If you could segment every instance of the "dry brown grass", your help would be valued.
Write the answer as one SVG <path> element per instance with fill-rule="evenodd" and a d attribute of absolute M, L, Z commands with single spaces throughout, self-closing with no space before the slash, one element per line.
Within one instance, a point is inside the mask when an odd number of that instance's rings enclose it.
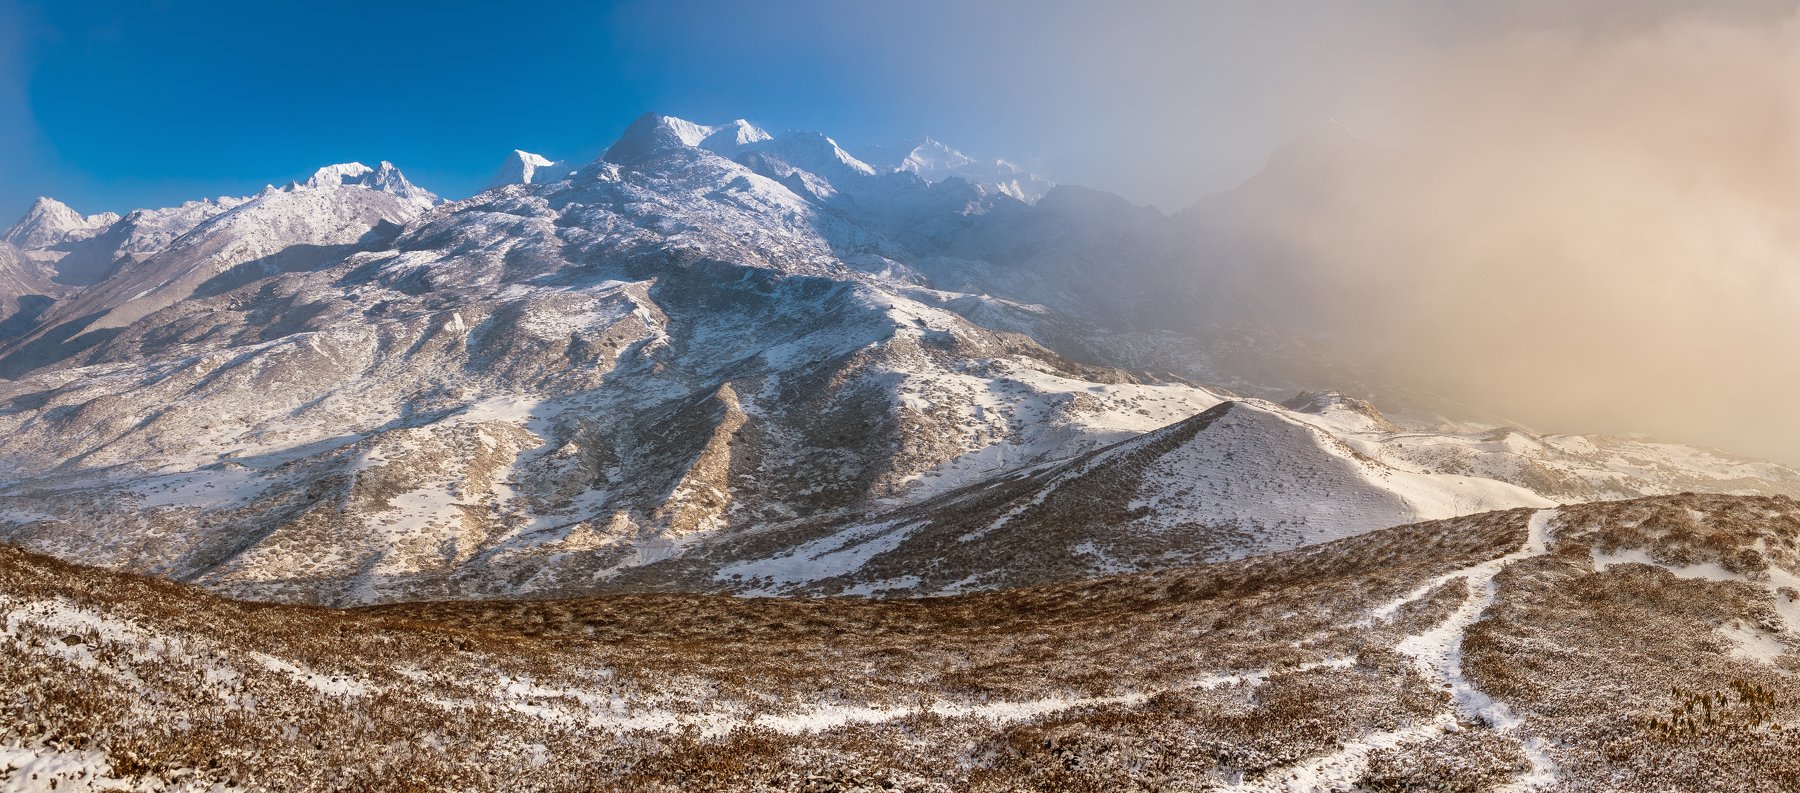
<path fill-rule="evenodd" d="M 0 605 L 10 652 L 0 656 L 0 744 L 104 750 L 114 775 L 215 780 L 270 790 L 1018 790 L 1203 790 L 1329 755 L 1371 733 L 1429 724 L 1453 705 L 1394 645 L 1442 620 L 1476 593 L 1455 577 L 1381 621 L 1368 612 L 1431 579 L 1520 548 L 1529 511 L 1518 510 L 1397 528 L 1289 553 L 1187 569 L 950 598 L 898 601 L 843 599 L 754 600 L 669 594 L 535 601 L 417 603 L 349 611 L 231 602 L 182 585 L 78 567 L 0 547 Z M 1682 580 L 1641 564 L 1594 573 L 1589 545 L 1637 516 L 1674 508 L 1719 532 L 1682 531 L 1617 540 L 1709 549 L 1726 559 L 1750 537 L 1780 544 L 1799 505 L 1786 501 L 1696 502 L 1678 499 L 1564 510 L 1548 554 L 1516 562 L 1497 576 L 1498 599 L 1467 633 L 1465 673 L 1524 719 L 1523 733 L 1542 737 L 1569 787 L 1669 789 L 1788 784 L 1800 748 L 1776 726 L 1796 719 L 1790 671 L 1731 656 L 1716 627 L 1770 616 L 1767 590 L 1748 583 Z M 1520 773 L 1519 735 L 1471 724 L 1370 755 L 1360 783 L 1375 790 L 1478 789 Z M 1719 728 L 1679 734 L 1651 724 L 1682 696 L 1735 695 L 1749 690 L 1756 707 L 1717 705 Z M 795 731 L 794 721 L 836 706 L 887 709 L 881 718 Z M 329 690 L 347 680 L 365 693 L 322 693 L 308 679 Z M 986 705 L 1004 719 L 968 715 Z M 300 678 L 268 658 L 306 670 Z"/>

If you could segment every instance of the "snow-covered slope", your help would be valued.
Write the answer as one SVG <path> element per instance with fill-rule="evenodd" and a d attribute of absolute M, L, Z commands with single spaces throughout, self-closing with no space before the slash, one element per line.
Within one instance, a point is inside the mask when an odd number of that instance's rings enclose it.
<path fill-rule="evenodd" d="M 93 239 L 108 239 L 110 264 L 116 271 L 50 307 L 34 330 L 0 347 L 0 375 L 23 372 L 82 353 L 140 319 L 194 296 L 224 293 L 238 285 L 286 271 L 304 270 L 339 261 L 354 250 L 392 238 L 401 226 L 437 202 L 436 196 L 411 184 L 397 169 L 384 161 L 378 169 L 354 163 L 324 167 L 307 181 L 279 190 L 272 188 L 249 200 L 190 204 L 156 213 L 136 213 L 115 223 L 120 233 L 107 232 Z"/>
<path fill-rule="evenodd" d="M 845 526 L 796 526 L 776 552 L 778 532 L 729 538 L 691 550 L 684 558 L 642 570 L 632 580 L 655 584 L 659 575 L 677 576 L 674 589 L 715 588 L 762 594 L 923 594 L 1026 585 L 1255 555 L 1324 542 L 1390 526 L 1496 508 L 1549 506 L 1553 501 L 1523 488 L 1482 477 L 1413 473 L 1364 457 L 1315 424 L 1270 403 L 1232 400 L 1174 424 L 1069 460 L 1018 470 L 927 501 Z M 714 580 L 700 581 L 694 568 L 705 560 Z"/>
<path fill-rule="evenodd" d="M 222 197 L 215 199 L 189 201 L 175 207 L 134 210 L 94 235 L 49 247 L 31 250 L 31 256 L 54 263 L 57 282 L 80 286 L 94 284 L 116 273 L 128 264 L 145 259 L 170 247 L 175 241 L 207 220 L 241 205 L 250 199 L 237 197 Z"/>
<path fill-rule="evenodd" d="M 1465 432 L 1412 432 L 1393 425 L 1367 402 L 1335 393 L 1305 395 L 1290 404 L 1359 453 L 1401 470 L 1423 473 L 1457 473 L 1511 483 L 1565 503 L 1694 492 L 1800 495 L 1800 482 L 1791 468 L 1771 462 L 1743 458 L 1724 452 L 1650 440 L 1589 435 L 1537 435 L 1511 426 Z M 1497 503 L 1474 503 L 1477 509 L 1497 508 Z"/>
<path fill-rule="evenodd" d="M 684 594 L 517 601 L 447 601 L 342 611 L 241 603 L 177 584 L 80 567 L 0 546 L 0 786 L 10 790 L 391 790 L 647 789 L 1312 791 L 1373 790 L 1763 791 L 1800 774 L 1800 681 L 1793 672 L 1800 655 L 1800 504 L 1790 499 L 1690 495 L 1542 510 L 1520 509 L 1392 528 L 1294 551 L 1162 572 L 927 600 L 746 599 Z"/>
<path fill-rule="evenodd" d="M 1755 489 L 1800 493 L 1800 473 L 1671 447 L 1621 447 L 1590 438 L 1530 439 L 1557 449 L 1555 483 L 1533 474 L 1551 457 L 1472 436 L 1401 429 L 1369 408 L 1317 397 L 1288 407 L 1242 397 L 1296 384 L 1270 372 L 1339 373 L 1254 331 L 1203 337 L 1158 320 L 1222 299 L 1184 267 L 1168 217 L 1098 192 L 1059 186 L 1032 206 L 966 182 L 869 167 L 822 134 L 768 134 L 745 122 L 710 126 L 654 115 L 636 121 L 602 158 L 553 180 L 524 179 L 445 205 L 389 167 L 329 166 L 305 182 L 252 197 L 129 215 L 106 230 L 110 275 L 58 297 L 14 338 L 0 338 L 0 511 L 0 540 L 260 598 L 339 603 L 688 586 L 721 591 L 938 591 L 1048 580 L 1287 548 L 1407 521 L 1512 505 L 1690 489 Z M 1422 452 L 1440 440 L 1483 455 L 1478 464 Z M 1235 364 L 1274 356 L 1283 363 L 1256 370 Z"/>
<path fill-rule="evenodd" d="M 21 494 L 18 541 L 67 553 L 86 546 L 113 563 L 279 596 L 356 601 L 471 587 L 522 588 L 532 577 L 640 564 L 688 534 L 918 498 L 997 465 L 1026 464 L 1078 453 L 1205 409 L 1219 398 L 1196 386 L 1135 384 L 1124 373 L 1072 363 L 1019 335 L 987 330 L 846 267 L 833 253 L 856 229 L 787 188 L 712 152 L 683 144 L 645 152 L 629 169 L 602 162 L 555 186 L 513 186 L 433 212 L 378 251 L 356 254 L 314 272 L 281 272 L 227 291 L 204 290 L 128 324 L 71 366 L 39 370 L 17 387 L 36 403 L 7 415 L 13 471 L 61 469 L 64 477 L 39 481 L 69 500 L 58 506 Z M 268 194 L 188 235 L 171 251 L 293 202 L 375 191 L 312 187 Z M 46 508 L 88 525 L 69 535 L 27 515 Z"/>
<path fill-rule="evenodd" d="M 32 259 L 11 244 L 0 242 L 0 341 L 8 336 L 8 331 L 21 332 L 27 323 L 53 299 L 49 296 L 61 291 L 53 282 L 55 274 L 52 269 Z"/>

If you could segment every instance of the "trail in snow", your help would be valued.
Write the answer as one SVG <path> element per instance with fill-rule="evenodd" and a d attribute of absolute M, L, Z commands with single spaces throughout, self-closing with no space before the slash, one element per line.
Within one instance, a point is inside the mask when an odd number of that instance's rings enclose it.
<path fill-rule="evenodd" d="M 669 730 L 695 726 L 703 737 L 724 735 L 739 727 L 752 725 L 787 734 L 815 733 L 850 725 L 888 722 L 927 713 L 950 718 L 974 719 L 997 724 L 1010 724 L 1078 708 L 1138 705 L 1162 693 L 1212 689 L 1237 684 L 1260 685 L 1278 671 L 1302 672 L 1320 668 L 1347 668 L 1355 663 L 1351 657 L 1302 664 L 1282 670 L 1269 669 L 1202 676 L 1176 686 L 1117 695 L 1094 697 L 1052 696 L 1038 699 L 970 703 L 939 700 L 920 705 L 895 706 L 849 703 L 821 706 L 785 713 L 750 715 L 735 707 L 704 712 L 667 710 L 652 708 L 626 712 L 607 707 L 591 708 L 587 713 L 507 702 L 509 709 L 525 715 L 574 726 L 618 732 L 648 729 Z M 580 692 L 538 688 L 532 692 L 540 698 L 576 697 Z M 445 707 L 464 707 L 464 703 L 438 702 Z"/>
<path fill-rule="evenodd" d="M 1494 577 L 1510 563 L 1544 554 L 1547 550 L 1547 527 L 1558 511 L 1544 508 L 1531 515 L 1525 545 L 1512 553 L 1441 575 L 1412 591 L 1373 610 L 1373 616 L 1386 621 L 1407 604 L 1417 601 L 1438 587 L 1461 578 L 1472 594 L 1454 613 L 1431 628 L 1401 641 L 1394 650 L 1411 658 L 1420 675 L 1450 690 L 1453 707 L 1425 723 L 1374 733 L 1347 744 L 1340 750 L 1231 789 L 1245 791 L 1296 791 L 1352 788 L 1367 771 L 1369 755 L 1375 751 L 1442 734 L 1462 719 L 1474 720 L 1502 733 L 1516 733 L 1522 723 L 1504 703 L 1497 702 L 1468 680 L 1462 669 L 1462 643 L 1467 630 L 1493 603 L 1498 589 Z M 1520 746 L 1531 763 L 1530 771 L 1506 787 L 1510 790 L 1539 789 L 1555 780 L 1555 766 L 1536 737 L 1521 737 Z"/>
<path fill-rule="evenodd" d="M 1497 591 L 1494 579 L 1498 572 L 1512 562 L 1542 554 L 1546 552 L 1545 527 L 1555 510 L 1540 510 L 1531 516 L 1526 544 L 1513 553 L 1466 568 L 1445 578 L 1463 578 L 1473 593 L 1451 616 L 1424 632 L 1407 638 L 1396 646 L 1396 651 L 1412 657 L 1419 672 L 1429 680 L 1449 685 L 1455 705 L 1461 715 L 1500 729 L 1517 727 L 1518 721 L 1503 703 L 1498 703 L 1481 691 L 1462 674 L 1462 641 L 1469 626 L 1476 622 L 1494 601 Z"/>
<path fill-rule="evenodd" d="M 942 700 L 899 706 L 851 703 L 820 705 L 784 713 L 753 713 L 737 702 L 680 703 L 686 707 L 632 706 L 611 690 L 549 687 L 503 676 L 482 696 L 452 699 L 425 697 L 421 701 L 449 710 L 494 708 L 563 725 L 618 733 L 697 727 L 704 736 L 724 735 L 741 726 L 753 725 L 788 734 L 813 733 L 849 725 L 880 723 L 928 713 L 949 718 L 972 719 L 1001 724 L 1016 723 L 1076 708 L 1137 705 L 1162 693 L 1212 689 L 1233 685 L 1261 685 L 1278 672 L 1302 672 L 1320 668 L 1347 668 L 1355 663 L 1353 658 L 1337 658 L 1285 668 L 1207 674 L 1170 687 L 1097 697 L 1050 696 L 1037 699 L 972 702 Z M 50 650 L 81 667 L 118 675 L 137 689 L 148 690 L 133 672 L 132 664 L 186 663 L 201 667 L 207 682 L 226 682 L 242 677 L 242 671 L 223 660 L 226 648 L 190 637 L 176 638 L 63 601 L 17 601 L 0 595 L 0 641 L 16 637 L 24 624 L 56 632 L 95 631 L 106 644 L 125 647 L 126 666 L 98 663 L 85 645 L 49 644 Z M 242 658 L 330 698 L 363 698 L 377 693 L 404 694 L 406 689 L 384 686 L 356 674 L 325 674 L 261 652 L 247 651 Z"/>

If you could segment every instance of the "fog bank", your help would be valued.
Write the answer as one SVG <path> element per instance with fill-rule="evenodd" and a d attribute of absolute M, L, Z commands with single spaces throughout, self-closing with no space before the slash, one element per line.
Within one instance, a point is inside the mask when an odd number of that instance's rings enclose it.
<path fill-rule="evenodd" d="M 1411 53 L 1368 64 L 1364 108 L 1382 127 L 1323 156 L 1333 160 L 1299 183 L 1245 186 L 1230 234 L 1242 235 L 1266 311 L 1331 340 L 1339 349 L 1460 399 L 1553 431 L 1641 432 L 1800 463 L 1800 412 L 1787 407 L 1800 388 L 1800 80 L 1800 16 L 1673 11 L 1655 16 L 1578 17 L 1579 23 L 1503 29 L 1454 49 Z"/>

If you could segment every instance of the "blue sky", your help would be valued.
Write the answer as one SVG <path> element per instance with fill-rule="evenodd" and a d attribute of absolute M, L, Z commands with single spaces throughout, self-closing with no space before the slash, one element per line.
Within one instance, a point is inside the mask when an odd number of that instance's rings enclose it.
<path fill-rule="evenodd" d="M 1361 269 L 1336 249 L 1327 258 L 1358 285 L 1384 261 L 1445 274 L 1424 290 L 1405 269 L 1397 282 L 1420 294 L 1420 327 L 1439 327 L 1451 311 L 1487 339 L 1481 367 L 1443 367 L 1469 376 L 1453 390 L 1523 419 L 1574 430 L 1649 430 L 1680 437 L 1796 460 L 1795 432 L 1716 409 L 1797 390 L 1795 366 L 1744 366 L 1743 360 L 1791 361 L 1787 351 L 1720 356 L 1717 349 L 1758 350 L 1791 342 L 1791 301 L 1791 235 L 1757 236 L 1771 218 L 1792 218 L 1794 86 L 1797 0 L 1021 0 L 761 0 L 624 0 L 612 3 L 339 2 L 335 0 L 0 0 L 0 228 L 46 193 L 88 214 L 255 192 L 335 162 L 392 160 L 417 183 L 453 199 L 474 193 L 514 147 L 561 159 L 591 160 L 637 115 L 655 110 L 706 123 L 746 117 L 768 128 L 822 130 L 850 148 L 930 134 L 976 156 L 1007 157 L 1059 182 L 1092 186 L 1173 211 L 1252 175 L 1284 141 L 1333 119 L 1377 144 L 1445 164 L 1446 184 L 1469 182 L 1458 167 L 1506 162 L 1525 166 L 1477 212 L 1426 195 L 1419 214 L 1443 210 L 1450 232 L 1401 210 Z M 1454 279 L 1487 274 L 1527 294 L 1490 306 L 1545 305 L 1538 280 L 1441 244 L 1492 237 L 1492 219 L 1536 218 L 1571 201 L 1567 185 L 1631 184 L 1633 189 L 1568 206 L 1573 221 L 1519 229 L 1591 258 L 1596 276 L 1568 334 L 1519 335 L 1516 315 L 1488 319 L 1441 295 L 1494 294 Z M 1665 197 L 1679 212 L 1648 212 L 1613 239 L 1587 220 L 1593 209 Z M 1470 360 L 1467 334 L 1392 332 L 1383 337 L 1441 339 L 1449 362 Z M 1602 168 L 1637 152 L 1626 179 L 1572 179 L 1569 170 Z M 1693 262 L 1706 262 L 1703 284 L 1738 289 L 1723 300 L 1682 286 Z M 1548 353 L 1570 362 L 1554 390 L 1535 377 Z M 1639 283 L 1675 308 L 1644 312 L 1647 299 L 1617 284 Z M 1617 351 L 1622 337 L 1640 338 L 1652 367 Z M 1689 212 L 1696 185 L 1728 195 Z M 1748 341 L 1720 342 L 1711 326 L 1741 326 Z M 1416 241 L 1403 258 L 1382 247 L 1391 237 Z M 1682 247 L 1729 239 L 1728 254 Z M 1532 257 L 1532 266 L 1562 268 L 1563 258 Z M 1612 279 L 1614 263 L 1630 262 L 1632 278 Z M 1744 295 L 1767 295 L 1768 305 L 1752 311 Z M 1623 389 L 1657 399 L 1611 399 Z"/>
<path fill-rule="evenodd" d="M 171 204 L 187 198 L 248 193 L 334 162 L 391 160 L 422 185 L 453 198 L 478 190 L 510 149 L 521 148 L 561 159 L 592 159 L 638 114 L 657 110 L 704 123 L 746 117 L 772 129 L 822 130 L 850 148 L 930 134 L 977 156 L 1006 157 L 1059 181 L 1098 187 L 1172 211 L 1253 174 L 1277 145 L 1332 118 L 1377 141 L 1399 140 L 1407 122 L 1381 90 L 1400 71 L 1516 26 L 1618 23 L 1695 0 L 1534 0 L 1473 4 L 1420 0 L 927 0 L 832 0 L 553 2 L 343 2 L 339 0 L 0 0 L 0 225 L 40 194 L 56 195 L 84 213 Z M 1728 5 L 1791 5 L 1793 0 L 1733 0 Z"/>
<path fill-rule="evenodd" d="M 26 3 L 0 12 L 1 46 L 8 50 L 0 95 L 8 164 L 0 177 L 0 209 L 17 209 L 35 193 L 53 193 L 83 211 L 118 210 L 209 194 L 241 193 L 303 174 L 321 164 L 352 160 L 393 160 L 422 184 L 455 196 L 474 191 L 511 148 L 539 149 L 561 156 L 593 157 L 635 115 L 653 109 L 708 118 L 752 112 L 798 123 L 838 120 L 816 110 L 844 90 L 836 73 L 819 69 L 816 56 L 772 56 L 753 71 L 728 69 L 693 50 L 698 41 L 675 32 L 683 13 L 673 7 L 439 3 L 235 2 Z M 767 87 L 770 70 L 789 75 L 780 91 Z"/>
<path fill-rule="evenodd" d="M 418 183 L 454 198 L 477 191 L 508 151 L 518 147 L 560 158 L 592 158 L 638 114 L 657 110 L 708 123 L 743 116 L 770 127 L 822 130 L 851 147 L 929 133 L 975 154 L 1005 156 L 1067 181 L 1107 188 L 1172 209 L 1241 178 L 1296 129 L 1332 113 L 1326 102 L 1271 113 L 1269 97 L 1303 94 L 1279 83 L 1328 70 L 1332 48 L 1306 30 L 1345 40 L 1336 12 L 1276 1 L 1248 19 L 1228 7 L 1195 14 L 1188 3 L 1141 2 L 1124 14 L 1108 3 L 1006 1 L 897 3 L 765 2 L 483 3 L 445 2 L 39 2 L 0 0 L 0 216 L 14 216 L 37 194 L 55 195 L 84 212 L 169 204 L 191 197 L 246 193 L 342 160 L 393 160 Z M 1182 157 L 1184 170 L 1172 170 L 1157 149 Z"/>

